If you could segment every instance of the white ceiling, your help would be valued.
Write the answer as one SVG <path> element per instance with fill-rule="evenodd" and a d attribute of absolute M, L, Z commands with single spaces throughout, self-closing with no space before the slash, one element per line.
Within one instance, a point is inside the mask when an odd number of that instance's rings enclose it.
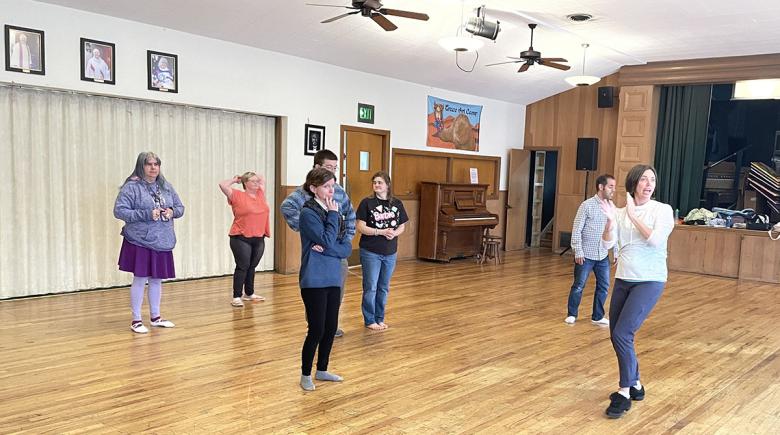
<path fill-rule="evenodd" d="M 780 0 L 527 0 L 523 1 L 503 0 L 384 0 L 384 7 L 427 13 L 431 18 L 427 22 L 388 16 L 399 28 L 387 33 L 371 20 L 358 14 L 327 24 L 318 22 L 349 11 L 344 9 L 306 6 L 304 0 L 144 0 L 122 1 L 88 0 L 41 0 L 50 3 L 150 24 L 265 49 L 430 86 L 522 104 L 527 104 L 570 88 L 563 78 L 582 73 L 582 42 L 590 43 L 584 73 L 603 77 L 616 71 L 623 65 L 669 60 L 773 53 L 780 52 Z M 485 39 L 473 72 L 467 73 L 457 69 L 454 52 L 445 52 L 436 42 L 443 36 L 454 36 L 461 22 L 462 10 L 467 18 L 478 5 L 499 11 L 502 30 L 495 43 Z M 544 57 L 566 57 L 573 68 L 566 72 L 536 65 L 526 72 L 517 74 L 518 64 L 485 67 L 486 64 L 504 61 L 506 56 L 517 56 L 530 45 L 529 17 L 540 24 L 535 33 L 534 46 Z M 587 13 L 595 16 L 591 22 L 575 23 L 565 19 L 571 13 Z M 460 55 L 460 64 L 468 70 L 474 62 L 473 54 Z M 349 0 L 309 0 L 313 2 L 349 6 Z"/>

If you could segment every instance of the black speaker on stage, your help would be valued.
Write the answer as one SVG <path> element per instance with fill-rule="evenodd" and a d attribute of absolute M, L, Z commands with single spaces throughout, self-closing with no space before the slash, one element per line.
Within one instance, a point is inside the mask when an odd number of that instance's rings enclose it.
<path fill-rule="evenodd" d="M 596 170 L 598 157 L 598 138 L 578 138 L 577 145 L 576 170 L 582 170 L 591 171 Z"/>
<path fill-rule="evenodd" d="M 598 87 L 598 108 L 612 108 L 614 105 L 615 91 L 615 87 L 609 86 L 603 87 Z"/>

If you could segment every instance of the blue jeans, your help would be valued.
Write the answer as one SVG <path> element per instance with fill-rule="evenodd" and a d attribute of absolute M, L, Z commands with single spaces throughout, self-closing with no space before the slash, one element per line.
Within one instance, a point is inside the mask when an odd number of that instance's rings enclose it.
<path fill-rule="evenodd" d="M 634 386 L 640 378 L 638 362 L 634 345 L 635 334 L 652 310 L 659 299 L 664 289 L 665 283 L 652 281 L 638 282 L 632 282 L 616 279 L 614 284 L 612 297 L 610 305 L 610 336 L 618 361 L 620 379 L 619 386 L 626 388 Z"/>
<path fill-rule="evenodd" d="M 568 316 L 578 317 L 578 312 L 583 290 L 591 271 L 595 273 L 596 283 L 592 313 L 592 320 L 599 320 L 603 318 L 605 313 L 604 306 L 608 292 L 610 276 L 610 272 L 609 255 L 601 260 L 591 260 L 585 257 L 583 265 L 575 264 L 574 273 L 574 282 L 571 288 L 568 300 Z"/>
<path fill-rule="evenodd" d="M 395 267 L 397 254 L 387 255 L 381 255 L 361 248 L 360 251 L 360 258 L 362 267 L 363 285 L 362 311 L 365 325 L 383 322 L 385 314 L 385 308 L 389 291 L 389 282 Z"/>

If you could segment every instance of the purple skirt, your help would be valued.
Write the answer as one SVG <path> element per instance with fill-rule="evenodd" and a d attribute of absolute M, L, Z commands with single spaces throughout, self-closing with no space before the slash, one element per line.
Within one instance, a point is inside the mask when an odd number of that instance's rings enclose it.
<path fill-rule="evenodd" d="M 172 251 L 157 251 L 147 248 L 135 245 L 123 239 L 118 262 L 119 270 L 133 273 L 137 277 L 148 277 L 160 279 L 175 278 L 174 261 Z"/>

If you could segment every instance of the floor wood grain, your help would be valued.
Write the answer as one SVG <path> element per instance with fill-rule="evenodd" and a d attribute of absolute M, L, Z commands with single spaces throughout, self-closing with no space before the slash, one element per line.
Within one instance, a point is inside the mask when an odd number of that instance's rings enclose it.
<path fill-rule="evenodd" d="M 330 369 L 346 377 L 342 384 L 317 383 L 317 391 L 303 394 L 298 385 L 300 351 L 306 327 L 296 276 L 258 273 L 257 285 L 268 300 L 237 309 L 230 306 L 230 277 L 164 284 L 163 314 L 178 326 L 140 336 L 129 331 L 129 296 L 126 288 L 0 302 L 0 433 L 473 433 L 777 433 L 780 428 L 780 333 L 775 329 L 780 310 L 777 286 L 673 272 L 661 301 L 638 334 L 638 353 L 648 396 L 619 421 L 603 417 L 609 394 L 617 388 L 617 367 L 607 329 L 589 324 L 593 280 L 585 291 L 579 320 L 573 327 L 563 323 L 572 272 L 572 258 L 526 251 L 507 255 L 504 264 L 480 266 L 466 259 L 446 264 L 400 261 L 393 279 L 387 316 L 388 330 L 376 333 L 363 328 L 360 312 L 360 269 L 351 270 L 342 318 L 345 337 L 335 342 Z"/>

